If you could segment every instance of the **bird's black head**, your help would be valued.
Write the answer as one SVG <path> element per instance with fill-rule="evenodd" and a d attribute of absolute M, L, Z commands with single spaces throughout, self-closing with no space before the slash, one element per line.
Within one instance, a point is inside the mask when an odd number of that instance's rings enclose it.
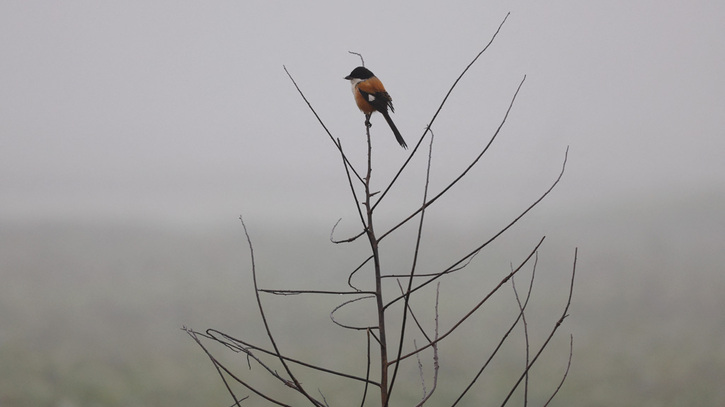
<path fill-rule="evenodd" d="M 361 66 L 356 68 L 346 77 L 344 79 L 348 80 L 355 79 L 359 79 L 363 80 L 368 79 L 374 76 L 374 75 L 371 71 L 366 68 Z"/>

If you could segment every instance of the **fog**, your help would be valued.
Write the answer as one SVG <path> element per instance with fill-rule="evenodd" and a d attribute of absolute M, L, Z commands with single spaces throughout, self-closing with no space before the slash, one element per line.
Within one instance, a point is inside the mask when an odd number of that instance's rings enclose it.
<path fill-rule="evenodd" d="M 486 44 L 510 11 L 495 41 L 461 80 L 435 122 L 431 191 L 439 191 L 476 156 L 500 125 L 519 83 L 526 78 L 501 132 L 470 176 L 430 211 L 432 235 L 430 251 L 452 254 L 492 235 L 537 199 L 557 177 L 568 149 L 565 175 L 551 194 L 487 253 L 486 266 L 504 272 L 509 262 L 518 262 L 543 235 L 541 288 L 544 308 L 563 299 L 575 247 L 580 255 L 574 303 L 562 340 L 571 332 L 576 343 L 572 373 L 561 393 L 563 405 L 722 405 L 725 399 L 716 379 L 725 373 L 722 246 L 725 236 L 725 43 L 725 5 L 715 2 L 491 2 L 341 3 L 207 2 L 198 4 L 166 2 L 2 2 L 0 6 L 0 187 L 0 316 L 0 405 L 199 405 L 216 396 L 221 406 L 230 401 L 200 349 L 178 327 L 240 329 L 257 320 L 247 312 L 249 259 L 238 217 L 244 215 L 272 285 L 325 283 L 340 276 L 314 260 L 330 259 L 352 265 L 360 259 L 326 240 L 340 217 L 339 235 L 357 233 L 358 221 L 338 152 L 283 70 L 285 66 L 334 137 L 339 138 L 354 164 L 363 168 L 366 148 L 362 115 L 355 106 L 345 77 L 361 60 L 347 51 L 360 52 L 395 100 L 395 123 L 413 147 L 458 75 Z M 408 214 L 421 202 L 425 162 L 419 153 L 378 215 L 384 223 Z M 374 185 L 381 190 L 410 153 L 400 148 L 380 116 L 373 116 Z M 551 356 L 558 368 L 567 353 Z"/>

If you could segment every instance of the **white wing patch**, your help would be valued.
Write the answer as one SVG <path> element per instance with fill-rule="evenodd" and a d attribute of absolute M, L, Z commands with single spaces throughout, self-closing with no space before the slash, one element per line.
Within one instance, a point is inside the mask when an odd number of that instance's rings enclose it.
<path fill-rule="evenodd" d="M 375 97 L 373 94 L 368 94 L 368 102 L 372 103 L 376 98 Z"/>

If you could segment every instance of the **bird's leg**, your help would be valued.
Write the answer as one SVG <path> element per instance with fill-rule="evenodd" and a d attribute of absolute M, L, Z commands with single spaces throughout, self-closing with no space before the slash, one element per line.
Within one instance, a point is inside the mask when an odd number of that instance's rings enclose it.
<path fill-rule="evenodd" d="M 370 128 L 372 125 L 370 121 L 371 114 L 365 114 L 365 126 L 368 128 Z"/>

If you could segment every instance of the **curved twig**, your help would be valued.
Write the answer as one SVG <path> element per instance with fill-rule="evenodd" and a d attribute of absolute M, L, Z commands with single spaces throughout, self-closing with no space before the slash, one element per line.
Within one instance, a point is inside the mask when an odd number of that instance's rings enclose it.
<path fill-rule="evenodd" d="M 373 255 L 371 255 L 367 258 L 350 273 L 348 277 L 347 284 L 352 288 L 358 291 L 362 291 L 361 290 L 354 286 L 351 281 L 353 276 L 366 265 L 369 261 L 373 259 Z"/>
<path fill-rule="evenodd" d="M 365 66 L 364 60 L 362 54 L 356 52 L 350 51 L 348 51 L 348 53 L 356 55 L 360 57 L 361 61 L 361 66 Z"/>
<path fill-rule="evenodd" d="M 356 240 L 365 234 L 365 230 L 362 231 L 358 234 L 352 237 L 346 239 L 340 240 L 335 240 L 334 237 L 334 233 L 336 228 L 342 219 L 343 218 L 339 218 L 338 220 L 332 228 L 330 234 L 330 241 L 335 244 L 348 243 L 352 242 Z"/>
<path fill-rule="evenodd" d="M 375 298 L 374 291 L 371 295 L 357 298 L 346 301 L 342 303 L 337 306 L 331 311 L 329 316 L 333 323 L 343 328 L 355 330 L 364 330 L 377 329 L 377 327 L 371 326 L 358 327 L 356 326 L 342 324 L 335 319 L 334 315 L 336 311 L 351 303 L 366 299 Z"/>

